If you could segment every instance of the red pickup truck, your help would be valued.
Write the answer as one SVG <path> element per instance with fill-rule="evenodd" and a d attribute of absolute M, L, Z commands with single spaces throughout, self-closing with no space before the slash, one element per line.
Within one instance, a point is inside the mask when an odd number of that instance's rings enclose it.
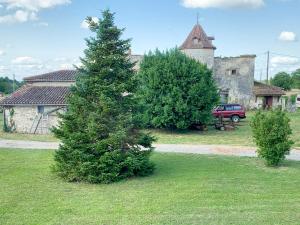
<path fill-rule="evenodd" d="M 221 104 L 223 105 L 218 105 L 213 111 L 213 116 L 217 118 L 218 118 L 221 116 L 224 118 L 230 118 L 233 122 L 237 123 L 242 119 L 246 118 L 246 114 L 245 109 L 244 107 L 238 104 Z"/>

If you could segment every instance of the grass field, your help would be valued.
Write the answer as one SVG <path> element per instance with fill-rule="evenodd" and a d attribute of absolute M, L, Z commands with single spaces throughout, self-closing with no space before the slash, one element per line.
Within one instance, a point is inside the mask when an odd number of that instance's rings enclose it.
<path fill-rule="evenodd" d="M 39 224 L 105 224 L 109 225 L 118 224 L 122 225 L 147 224 L 206 224 L 239 224 L 255 225 L 274 224 L 299 224 L 300 218 L 300 178 L 300 162 L 287 161 L 280 169 L 266 168 L 259 159 L 229 157 L 171 154 L 154 154 L 151 159 L 156 163 L 157 169 L 153 176 L 125 181 L 109 185 L 96 185 L 72 183 L 65 183 L 50 172 L 50 166 L 53 162 L 53 151 L 25 150 L 1 150 L 0 151 L 0 225 L 12 224 L 16 225 Z"/>
<path fill-rule="evenodd" d="M 225 132 L 215 130 L 213 127 L 209 127 L 209 130 L 205 132 L 197 131 L 181 131 L 159 130 L 150 130 L 153 135 L 157 137 L 157 143 L 166 144 L 222 144 L 227 145 L 250 146 L 254 146 L 254 143 L 252 139 L 251 129 L 249 125 L 250 120 L 254 114 L 253 112 L 247 112 L 247 119 L 242 121 L 238 126 L 235 131 Z M 4 133 L 1 129 L 0 134 L 0 138 L 4 139 L 23 140 L 46 141 L 59 141 L 51 135 L 39 135 L 17 134 L 12 134 Z M 289 114 L 291 120 L 291 124 L 293 131 L 292 139 L 295 143 L 294 147 L 300 147 L 300 109 L 297 113 Z M 2 117 L 0 113 L 0 126 L 2 123 Z"/>

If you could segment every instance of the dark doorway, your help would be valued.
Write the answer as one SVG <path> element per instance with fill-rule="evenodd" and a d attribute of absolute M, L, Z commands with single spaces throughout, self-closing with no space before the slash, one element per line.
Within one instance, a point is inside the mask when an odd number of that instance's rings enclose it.
<path fill-rule="evenodd" d="M 273 96 L 266 96 L 265 99 L 265 104 L 264 108 L 267 109 L 271 109 L 273 105 Z"/>

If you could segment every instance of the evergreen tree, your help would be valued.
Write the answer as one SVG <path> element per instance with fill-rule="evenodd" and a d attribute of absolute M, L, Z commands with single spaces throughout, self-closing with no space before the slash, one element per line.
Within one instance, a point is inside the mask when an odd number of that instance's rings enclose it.
<path fill-rule="evenodd" d="M 84 181 L 94 183 L 108 183 L 134 176 L 144 176 L 152 173 L 154 167 L 149 158 L 152 148 L 151 144 L 153 139 L 150 135 L 141 133 L 138 128 L 138 123 L 133 119 L 136 112 L 136 100 L 134 96 L 137 85 L 133 68 L 134 64 L 130 62 L 128 53 L 130 48 L 130 40 L 120 40 L 124 29 L 118 29 L 114 24 L 114 15 L 108 10 L 103 12 L 103 19 L 97 23 L 90 18 L 87 19 L 91 30 L 96 35 L 86 40 L 87 46 L 85 57 L 81 59 L 83 66 L 78 69 L 76 84 L 72 89 L 67 112 L 60 115 L 61 121 L 58 127 L 53 129 L 54 134 L 63 142 L 55 154 L 55 171 L 62 177 L 69 181 Z"/>
<path fill-rule="evenodd" d="M 218 91 L 213 79 L 211 70 L 205 65 L 201 64 L 195 60 L 188 57 L 176 48 L 165 52 L 156 51 L 145 56 L 142 62 L 139 74 L 140 84 L 139 94 L 141 105 L 144 107 L 145 113 L 141 115 L 145 123 L 153 127 L 160 128 L 173 128 L 186 129 L 195 124 L 207 124 L 211 118 L 211 112 L 213 107 L 218 103 L 219 99 Z"/>

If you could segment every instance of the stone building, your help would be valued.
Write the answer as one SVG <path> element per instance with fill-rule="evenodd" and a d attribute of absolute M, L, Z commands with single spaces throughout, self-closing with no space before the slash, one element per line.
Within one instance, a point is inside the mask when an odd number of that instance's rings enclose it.
<path fill-rule="evenodd" d="M 6 126 L 9 130 L 21 133 L 46 134 L 50 132 L 50 128 L 57 125 L 58 121 L 57 112 L 64 112 L 66 105 L 66 99 L 69 93 L 70 93 L 69 88 L 75 81 L 76 71 L 70 70 L 63 70 L 36 76 L 24 78 L 25 85 L 8 97 L 1 101 L 0 105 L 3 107 L 4 111 L 3 115 Z"/>

